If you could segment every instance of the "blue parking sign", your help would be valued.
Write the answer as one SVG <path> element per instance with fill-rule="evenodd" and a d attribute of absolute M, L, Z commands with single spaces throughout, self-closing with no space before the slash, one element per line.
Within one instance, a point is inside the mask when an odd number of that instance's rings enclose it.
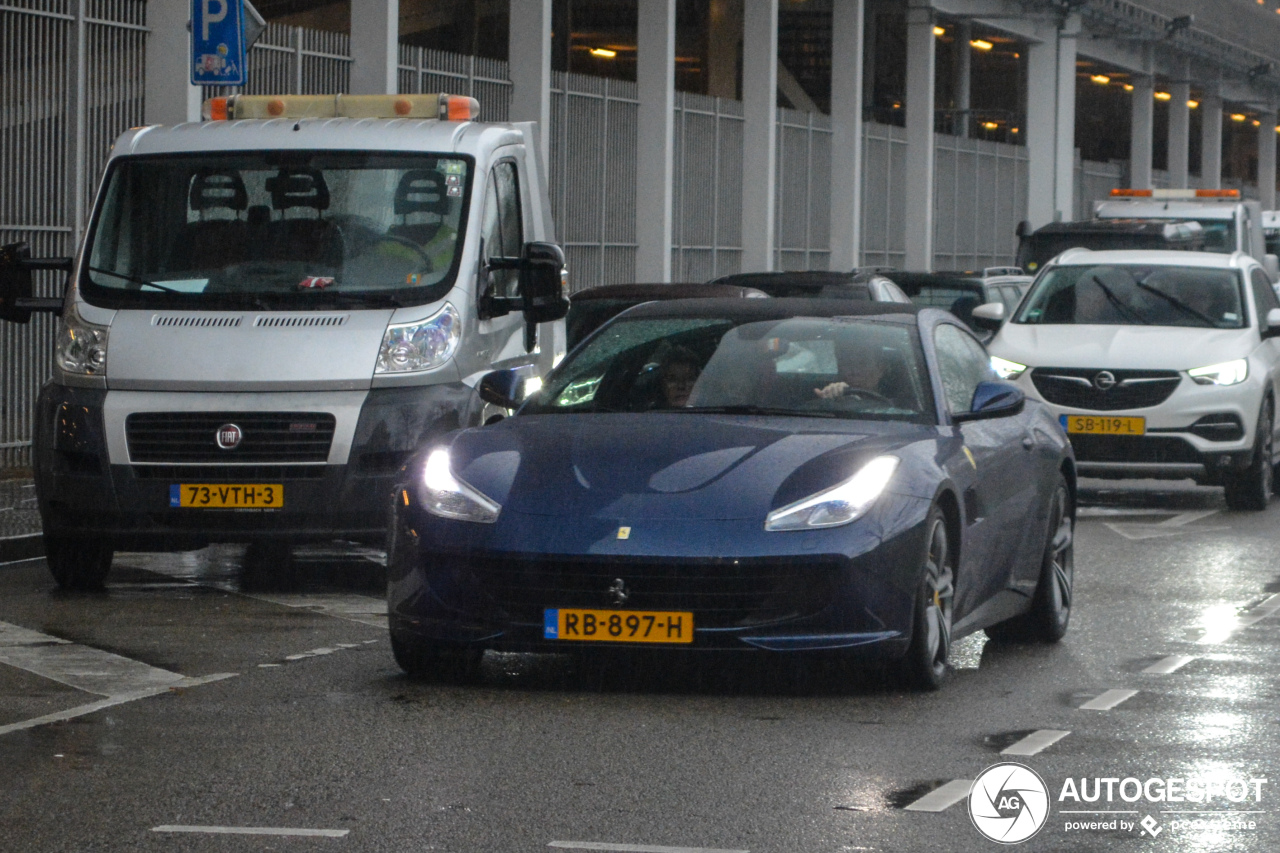
<path fill-rule="evenodd" d="M 244 33 L 242 0 L 192 0 L 191 31 L 191 83 L 195 85 L 244 85 L 246 81 L 246 54 Z"/>

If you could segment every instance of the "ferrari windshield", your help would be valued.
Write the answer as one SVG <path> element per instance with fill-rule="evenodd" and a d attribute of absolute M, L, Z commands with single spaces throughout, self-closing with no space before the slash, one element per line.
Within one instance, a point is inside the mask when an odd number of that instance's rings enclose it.
<path fill-rule="evenodd" d="M 522 410 L 522 414 L 585 412 L 711 412 L 933 422 L 933 411 L 927 378 L 915 330 L 898 323 L 852 318 L 797 318 L 744 322 L 726 318 L 680 317 L 617 320 L 586 342 L 553 373 L 540 393 Z"/>
<path fill-rule="evenodd" d="M 1084 265 L 1052 268 L 1037 282 L 1014 322 L 1045 325 L 1052 324 L 1144 325 L 1218 328 L 1242 328 L 1247 324 L 1239 274 L 1233 270 L 1187 267 L 1125 265 Z"/>
<path fill-rule="evenodd" d="M 275 151 L 126 158 L 116 161 L 109 173 L 102 204 L 93 224 L 83 282 L 86 296 L 115 304 L 210 308 L 248 302 L 258 307 L 365 301 L 374 304 L 414 304 L 437 300 L 451 285 L 458 265 L 470 173 L 470 161 L 460 157 L 392 153 Z"/>

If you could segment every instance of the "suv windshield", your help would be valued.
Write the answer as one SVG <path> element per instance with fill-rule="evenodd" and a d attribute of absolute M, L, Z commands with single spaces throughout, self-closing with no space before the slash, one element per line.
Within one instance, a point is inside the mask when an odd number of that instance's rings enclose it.
<path fill-rule="evenodd" d="M 458 266 L 469 185 L 470 161 L 461 157 L 393 153 L 268 151 L 124 158 L 114 162 L 89 241 L 88 263 L 82 281 L 86 298 L 114 306 L 163 306 L 177 308 L 330 306 L 355 302 L 381 305 L 418 304 L 438 300 L 450 288 Z"/>
<path fill-rule="evenodd" d="M 545 387 L 521 410 L 521 414 L 604 412 L 711 412 L 934 422 L 928 381 L 915 331 L 899 324 L 843 318 L 798 318 L 740 323 L 727 318 L 683 317 L 617 320 L 579 347 L 549 376 Z"/>
<path fill-rule="evenodd" d="M 1120 265 L 1086 265 L 1050 268 L 1036 284 L 1015 322 L 1033 324 L 1082 324 L 1180 326 L 1215 328 L 1242 328 L 1247 324 L 1239 274 L 1233 270 L 1162 266 Z"/>

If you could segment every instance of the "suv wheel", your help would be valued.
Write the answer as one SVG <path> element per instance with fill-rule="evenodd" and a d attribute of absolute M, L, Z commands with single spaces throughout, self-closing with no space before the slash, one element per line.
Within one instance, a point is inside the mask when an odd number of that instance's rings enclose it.
<path fill-rule="evenodd" d="M 1273 445 L 1273 402 L 1268 399 L 1263 404 L 1257 427 L 1251 462 L 1248 468 L 1241 472 L 1227 475 L 1224 479 L 1225 496 L 1228 507 L 1233 510 L 1261 511 L 1266 509 L 1274 488 Z"/>

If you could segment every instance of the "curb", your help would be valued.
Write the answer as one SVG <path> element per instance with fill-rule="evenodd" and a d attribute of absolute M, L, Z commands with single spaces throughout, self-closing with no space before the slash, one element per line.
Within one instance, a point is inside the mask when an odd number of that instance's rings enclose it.
<path fill-rule="evenodd" d="M 27 534 L 29 535 L 0 538 L 0 564 L 22 561 L 44 556 L 43 538 L 41 533 Z"/>

